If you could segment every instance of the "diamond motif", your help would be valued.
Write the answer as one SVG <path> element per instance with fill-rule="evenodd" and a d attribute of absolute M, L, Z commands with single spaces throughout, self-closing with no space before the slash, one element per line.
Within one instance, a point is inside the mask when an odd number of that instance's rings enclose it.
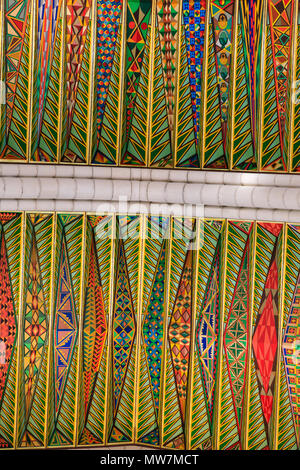
<path fill-rule="evenodd" d="M 262 379 L 265 392 L 267 393 L 270 381 L 270 378 L 276 354 L 277 346 L 277 337 L 272 302 L 272 295 L 270 291 L 266 304 L 254 334 L 253 339 L 253 346 L 254 352 Z"/>

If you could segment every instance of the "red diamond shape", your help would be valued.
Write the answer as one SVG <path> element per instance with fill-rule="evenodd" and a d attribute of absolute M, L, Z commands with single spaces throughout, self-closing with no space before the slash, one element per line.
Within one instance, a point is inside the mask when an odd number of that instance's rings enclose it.
<path fill-rule="evenodd" d="M 270 291 L 265 306 L 258 323 L 253 338 L 253 348 L 254 352 L 262 379 L 265 392 L 268 392 L 270 379 L 277 348 L 277 339 L 274 314 L 273 312 L 272 295 Z"/>

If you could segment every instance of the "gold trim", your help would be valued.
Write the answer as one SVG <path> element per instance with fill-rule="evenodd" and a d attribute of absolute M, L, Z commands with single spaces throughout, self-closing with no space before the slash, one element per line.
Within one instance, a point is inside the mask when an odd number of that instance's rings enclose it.
<path fill-rule="evenodd" d="M 234 152 L 233 143 L 235 132 L 235 112 L 236 90 L 235 84 L 236 80 L 236 73 L 237 65 L 236 61 L 237 57 L 238 35 L 239 29 L 239 24 L 238 20 L 240 12 L 240 6 L 238 1 L 234 5 L 234 14 L 232 32 L 232 52 L 231 56 L 230 77 L 230 92 L 229 96 L 230 100 L 228 108 L 228 112 L 230 110 L 231 114 L 228 118 L 227 125 L 227 138 L 230 144 L 230 148 L 228 157 L 229 169 L 231 172 L 234 168 L 233 162 L 233 158 Z M 225 158 L 226 156 L 226 149 L 227 147 L 225 142 Z"/>
<path fill-rule="evenodd" d="M 53 239 L 51 257 L 51 271 L 50 278 L 51 282 L 49 304 L 49 313 L 48 317 L 49 321 L 48 337 L 48 341 L 49 347 L 48 346 L 47 365 L 47 372 L 46 397 L 46 408 L 45 421 L 44 440 L 44 444 L 47 449 L 48 443 L 48 432 L 49 410 L 49 398 L 50 394 L 49 389 L 50 367 L 53 347 L 52 346 L 53 322 L 54 318 L 55 300 L 55 277 L 54 273 L 55 265 L 55 256 L 57 245 L 56 235 L 57 227 L 57 218 L 56 213 L 53 213 L 52 232 Z"/>
<path fill-rule="evenodd" d="M 272 444 L 273 450 L 278 450 L 279 419 L 280 390 L 281 380 L 281 370 L 282 352 L 281 345 L 282 347 L 283 326 L 284 310 L 285 288 L 286 261 L 287 241 L 287 225 L 288 224 L 284 223 L 282 229 L 282 246 L 280 254 L 281 268 L 280 292 L 278 314 L 278 325 L 277 334 L 278 338 L 277 349 L 277 358 L 275 382 L 274 399 L 273 424 L 272 432 L 274 433 L 273 435 Z"/>
<path fill-rule="evenodd" d="M 155 45 L 156 19 L 156 14 L 157 0 L 153 0 L 152 6 L 151 19 L 151 24 L 147 27 L 151 29 L 150 34 L 150 40 L 149 63 L 149 74 L 148 85 L 147 116 L 147 123 L 146 127 L 147 131 L 146 135 L 145 156 L 145 163 L 146 167 L 150 167 L 152 148 L 151 144 L 152 138 L 152 96 L 153 92 L 154 60 L 155 53 L 154 49 Z"/>
<path fill-rule="evenodd" d="M 35 78 L 35 64 L 36 26 L 37 15 L 36 6 L 36 0 L 31 0 L 30 23 L 29 44 L 29 48 L 28 85 L 27 117 L 26 147 L 26 164 L 30 161 L 31 156 L 32 138 L 32 131 L 33 109 L 34 84 Z"/>
<path fill-rule="evenodd" d="M 143 295 L 144 277 L 144 271 L 143 267 L 145 262 L 145 247 L 146 225 L 145 215 L 140 215 L 139 223 L 140 227 L 139 234 L 139 271 L 138 276 L 139 276 L 138 299 L 137 306 L 136 323 L 137 327 L 136 334 L 136 354 L 135 361 L 136 367 L 135 380 L 134 401 L 133 399 L 134 407 L 133 432 L 133 442 L 137 442 L 138 430 L 138 424 L 139 396 L 140 374 L 140 354 L 141 344 L 142 324 L 141 320 L 142 320 Z"/>
<path fill-rule="evenodd" d="M 190 351 L 190 358 L 187 389 L 186 420 L 186 449 L 189 450 L 192 448 L 191 443 L 191 426 L 192 416 L 193 396 L 194 398 L 193 389 L 194 367 L 194 357 L 196 341 L 196 323 L 197 317 L 198 295 L 199 262 L 200 254 L 200 229 L 202 220 L 199 218 L 195 220 L 196 240 L 196 248 L 193 252 L 193 261 L 192 266 L 193 266 L 192 289 L 192 305 L 191 316 Z"/>
<path fill-rule="evenodd" d="M 126 81 L 126 75 L 125 60 L 127 56 L 126 52 L 127 40 L 125 33 L 125 30 L 127 22 L 127 16 L 128 0 L 123 0 L 122 7 L 122 12 L 119 25 L 121 37 L 120 42 L 120 71 L 119 94 L 118 117 L 118 126 L 116 148 L 117 149 L 116 156 L 116 161 L 114 167 L 122 167 L 122 154 L 124 139 L 123 133 L 124 129 L 123 116 L 125 108 L 126 108 L 125 103 L 126 91 L 125 93 Z M 103 164 L 100 166 L 109 166 Z"/>
<path fill-rule="evenodd" d="M 106 382 L 105 405 L 104 424 L 104 428 L 103 445 L 112 445 L 108 443 L 109 438 L 108 433 L 109 432 L 108 425 L 109 424 L 108 409 L 110 409 L 109 405 L 107 405 L 112 399 L 108 393 L 109 387 L 110 373 L 112 366 L 111 352 L 113 349 L 113 326 L 114 304 L 114 290 L 116 270 L 115 265 L 117 253 L 116 252 L 116 245 L 114 242 L 116 239 L 116 213 L 111 214 L 111 257 L 110 276 L 109 299 L 108 325 L 107 344 L 107 365 Z M 110 391 L 113 389 L 110 387 Z"/>
<path fill-rule="evenodd" d="M 290 101 L 289 106 L 285 111 L 290 113 L 289 120 L 288 138 L 287 153 L 287 169 L 288 173 L 294 173 L 296 169 L 293 164 L 293 145 L 295 136 L 294 123 L 295 109 L 295 105 L 293 102 L 293 85 L 297 79 L 296 73 L 297 67 L 297 57 L 298 35 L 298 30 L 300 27 L 298 23 L 299 7 L 299 2 L 294 0 L 294 16 L 292 20 L 291 46 L 290 57 L 290 63 L 289 74 L 291 75 L 290 80 Z"/>
<path fill-rule="evenodd" d="M 168 313 L 169 309 L 169 298 L 170 280 L 171 258 L 172 243 L 171 239 L 172 235 L 172 227 L 173 221 L 172 217 L 169 217 L 168 228 L 166 234 L 168 234 L 168 238 L 166 240 L 166 251 L 165 272 L 164 289 L 165 287 L 164 302 L 164 313 L 163 330 L 162 353 L 162 358 L 161 379 L 159 399 L 160 403 L 159 413 L 158 418 L 158 422 L 160 431 L 159 436 L 159 447 L 163 447 L 164 425 L 165 394 L 166 376 L 166 368 L 167 346 L 168 341 L 167 336 L 168 323 L 169 317 Z"/>
<path fill-rule="evenodd" d="M 222 281 L 222 290 L 220 293 L 220 304 L 218 346 L 218 362 L 216 371 L 215 394 L 215 400 L 213 416 L 212 420 L 213 424 L 212 428 L 213 430 L 212 441 L 215 448 L 214 450 L 219 450 L 220 444 L 220 411 L 222 384 L 223 346 L 224 324 L 225 300 L 226 277 L 227 259 L 228 231 L 228 219 L 223 219 L 222 226 L 219 237 L 221 242 L 221 253 L 220 260 L 222 260 L 222 264 L 220 264 L 220 273 L 219 275 Z"/>
<path fill-rule="evenodd" d="M 172 169 L 177 168 L 178 133 L 178 127 L 179 105 L 179 76 L 181 57 L 182 33 L 182 27 L 185 28 L 182 24 L 183 21 L 182 16 L 183 16 L 182 9 L 182 0 L 179 0 L 178 24 L 177 37 L 177 44 L 178 44 L 176 61 L 175 76 L 174 111 L 174 121 L 172 133 L 170 130 L 171 141 L 172 161 L 171 160 Z M 168 119 L 168 112 L 167 114 L 167 121 Z M 169 121 L 168 123 L 168 129 L 169 127 Z M 165 82 L 165 76 L 164 79 Z"/>
<path fill-rule="evenodd" d="M 200 116 L 199 129 L 200 169 L 206 169 L 205 164 L 205 143 L 206 121 L 207 95 L 207 80 L 208 70 L 207 72 L 208 64 L 209 35 L 209 22 L 211 14 L 211 0 L 207 0 L 207 4 L 205 18 L 205 25 L 204 46 L 203 55 L 202 74 L 201 81 L 202 85 L 201 92 L 201 109 Z"/>
<path fill-rule="evenodd" d="M 24 273 L 25 244 L 26 222 L 25 212 L 19 212 L 21 219 L 20 250 L 20 262 L 19 285 L 19 291 L 18 295 L 19 299 L 19 304 L 17 320 L 18 330 L 17 344 L 17 348 L 16 355 L 17 353 L 16 366 L 16 374 L 15 397 L 14 425 L 14 443 L 13 445 L 15 449 L 18 447 L 18 429 L 19 407 L 19 387 L 21 368 L 21 350 L 22 330 L 23 308 L 23 295 Z"/>
<path fill-rule="evenodd" d="M 80 409 L 82 405 L 80 402 L 80 391 L 81 393 L 80 387 L 83 387 L 81 379 L 82 377 L 82 368 L 83 358 L 82 349 L 83 351 L 82 342 L 84 314 L 84 291 L 85 285 L 86 261 L 86 240 L 87 222 L 87 218 L 86 213 L 83 213 L 82 218 L 82 226 L 81 249 L 81 271 L 80 275 L 81 279 L 80 284 L 80 290 L 79 309 L 78 313 L 79 321 L 77 349 L 77 366 L 76 379 L 75 394 L 76 398 L 75 405 L 75 409 L 74 432 L 73 437 L 74 447 L 78 446 L 78 441 Z"/>
<path fill-rule="evenodd" d="M 89 74 L 88 97 L 88 107 L 87 111 L 88 121 L 87 137 L 86 154 L 85 156 L 86 160 L 86 164 L 90 164 L 92 160 L 93 156 L 92 149 L 93 151 L 93 140 L 95 128 L 94 125 L 94 101 L 95 93 L 96 71 L 96 62 L 95 58 L 97 54 L 97 3 L 95 0 L 90 7 L 91 11 L 90 17 L 91 27 L 91 33 L 89 65 Z"/>

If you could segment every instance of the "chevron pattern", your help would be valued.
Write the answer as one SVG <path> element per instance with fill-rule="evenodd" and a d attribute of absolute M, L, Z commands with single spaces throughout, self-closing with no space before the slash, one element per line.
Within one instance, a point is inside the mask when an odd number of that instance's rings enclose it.
<path fill-rule="evenodd" d="M 24 335 L 23 339 L 24 345 L 23 354 L 23 377 L 20 385 L 19 414 L 19 441 L 21 447 L 34 446 L 44 446 L 44 430 L 46 418 L 46 397 L 49 336 L 50 296 L 50 280 L 52 259 L 53 215 L 42 215 L 28 214 L 27 219 L 26 236 L 27 240 L 25 262 L 27 267 L 24 288 L 24 306 L 23 323 Z"/>
<path fill-rule="evenodd" d="M 299 172 L 299 101 L 298 97 L 299 65 L 299 6 L 296 0 L 201 0 L 129 0 L 125 3 L 120 0 L 5 0 L 0 19 L 4 34 L 0 42 L 0 160 L 89 165 L 226 170 L 231 171 L 268 171 L 282 173 Z"/>
<path fill-rule="evenodd" d="M 158 216 L 31 212 L 23 213 L 0 212 L 0 448 L 92 446 L 136 443 L 156 448 L 175 449 L 266 450 L 270 449 L 295 450 L 299 448 L 298 364 L 297 357 L 300 263 L 300 227 L 296 224 Z"/>
<path fill-rule="evenodd" d="M 139 442 L 158 446 L 160 441 L 159 418 L 161 407 L 162 369 L 165 307 L 165 296 L 166 280 L 165 276 L 166 266 L 166 242 L 163 238 L 168 225 L 162 217 L 156 219 L 149 217 L 148 222 L 149 233 L 145 243 L 145 267 L 144 278 L 145 300 L 143 305 L 142 326 L 142 335 L 139 392 L 138 433 L 138 438 Z"/>

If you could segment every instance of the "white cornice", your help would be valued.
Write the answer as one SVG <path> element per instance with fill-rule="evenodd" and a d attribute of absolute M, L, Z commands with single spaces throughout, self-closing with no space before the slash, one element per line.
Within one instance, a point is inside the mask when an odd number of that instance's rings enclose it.
<path fill-rule="evenodd" d="M 142 211 L 161 204 L 176 205 L 179 212 L 184 205 L 203 206 L 203 215 L 207 217 L 220 217 L 242 219 L 300 222 L 300 175 L 239 173 L 234 172 L 136 169 L 122 168 L 88 167 L 71 165 L 1 164 L 0 169 L 0 210 L 9 210 L 98 211 L 104 204 L 113 211 L 120 211 L 119 200 L 126 200 L 136 209 L 136 203 L 142 203 Z"/>

